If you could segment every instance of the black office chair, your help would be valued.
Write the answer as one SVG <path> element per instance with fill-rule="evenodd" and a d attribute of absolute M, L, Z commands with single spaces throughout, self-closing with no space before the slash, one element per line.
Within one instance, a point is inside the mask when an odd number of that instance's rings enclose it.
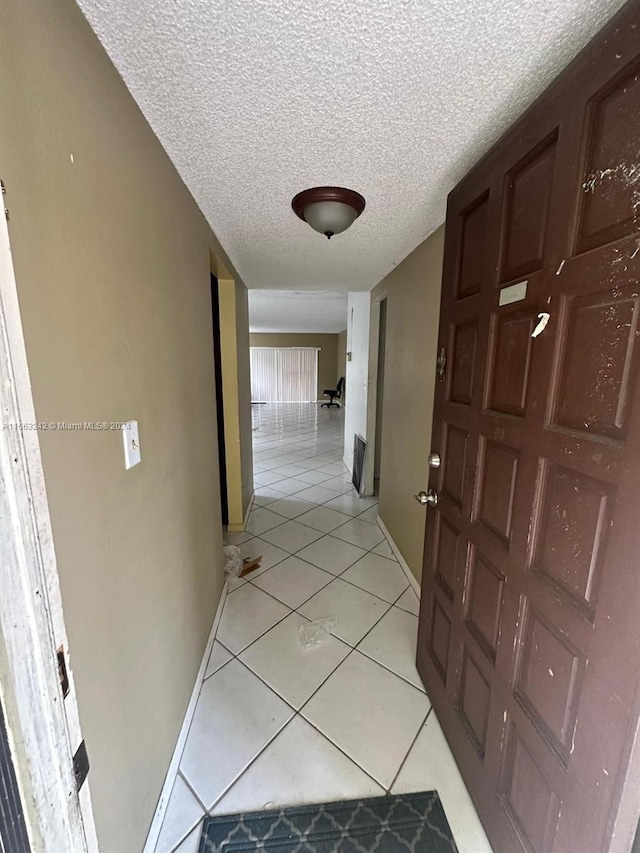
<path fill-rule="evenodd" d="M 337 383 L 336 389 L 324 389 L 323 394 L 330 397 L 330 401 L 322 404 L 321 407 L 333 407 L 331 406 L 339 407 L 338 403 L 334 402 L 335 399 L 339 399 L 341 398 L 345 380 L 342 376 Z"/>

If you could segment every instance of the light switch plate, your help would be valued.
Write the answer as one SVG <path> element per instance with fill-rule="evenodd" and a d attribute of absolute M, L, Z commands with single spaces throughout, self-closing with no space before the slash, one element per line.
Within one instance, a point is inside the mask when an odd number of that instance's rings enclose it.
<path fill-rule="evenodd" d="M 127 470 L 136 465 L 141 461 L 141 454 L 139 437 L 138 422 L 134 419 L 123 424 L 122 430 L 123 436 L 125 463 L 125 468 Z"/>

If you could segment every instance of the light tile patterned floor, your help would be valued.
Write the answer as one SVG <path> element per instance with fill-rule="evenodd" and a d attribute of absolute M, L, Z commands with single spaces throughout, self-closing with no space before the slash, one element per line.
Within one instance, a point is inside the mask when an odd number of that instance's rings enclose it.
<path fill-rule="evenodd" d="M 254 406 L 255 503 L 245 533 L 226 536 L 246 556 L 262 556 L 261 569 L 245 579 L 232 581 L 155 853 L 196 853 L 203 815 L 432 789 L 439 790 L 460 853 L 491 853 L 488 844 L 415 667 L 418 599 L 377 524 L 376 499 L 358 497 L 343 462 L 343 409 L 320 409 L 315 403 Z M 310 621 L 332 616 L 337 620 L 330 639 L 322 646 L 304 649 L 298 631 Z"/>

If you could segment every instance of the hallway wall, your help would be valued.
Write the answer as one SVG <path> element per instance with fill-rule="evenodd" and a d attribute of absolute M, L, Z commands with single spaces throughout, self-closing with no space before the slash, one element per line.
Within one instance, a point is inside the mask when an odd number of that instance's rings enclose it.
<path fill-rule="evenodd" d="M 370 316 L 371 296 L 370 292 L 349 292 L 348 300 L 347 350 L 351 352 L 351 361 L 346 362 L 346 385 L 344 462 L 351 472 L 353 464 L 354 436 L 359 434 L 367 441 L 367 418 L 369 375 L 370 341 Z"/>
<path fill-rule="evenodd" d="M 242 476 L 242 496 L 243 518 L 245 518 L 253 492 L 253 463 L 250 365 L 249 320 L 248 290 L 240 280 L 236 280 L 236 327 L 237 349 L 239 433 Z"/>
<path fill-rule="evenodd" d="M 426 509 L 412 499 L 412 495 L 427 485 L 434 394 L 444 235 L 444 224 L 421 244 L 371 292 L 373 302 L 387 298 L 386 360 L 383 412 L 383 452 L 381 460 L 379 514 L 416 578 L 421 580 Z"/>
<path fill-rule="evenodd" d="M 210 295 L 210 250 L 236 275 L 193 200 L 76 5 L 70 0 L 3 4 L 0 34 L 0 105 L 4 121 L 0 122 L 0 173 L 8 189 L 9 225 L 37 420 L 59 422 L 139 420 L 142 463 L 125 472 L 121 430 L 46 431 L 39 433 L 81 722 L 91 764 L 89 776 L 101 853 L 139 853 L 142 849 L 200 663 L 223 584 Z"/>
<path fill-rule="evenodd" d="M 337 335 L 337 380 L 341 377 L 346 377 L 346 371 L 347 333 L 346 329 Z"/>
<path fill-rule="evenodd" d="M 337 379 L 337 335 L 333 334 L 251 333 L 250 338 L 250 346 L 263 347 L 316 347 L 320 348 L 318 359 L 318 400 L 324 400 L 323 392 L 324 388 L 335 388 Z"/>
<path fill-rule="evenodd" d="M 248 310 L 248 294 L 245 286 L 236 280 L 219 277 L 221 332 L 222 378 L 223 386 L 225 441 L 225 453 L 228 507 L 228 531 L 242 531 L 253 492 L 253 466 L 251 420 L 251 391 Z"/>

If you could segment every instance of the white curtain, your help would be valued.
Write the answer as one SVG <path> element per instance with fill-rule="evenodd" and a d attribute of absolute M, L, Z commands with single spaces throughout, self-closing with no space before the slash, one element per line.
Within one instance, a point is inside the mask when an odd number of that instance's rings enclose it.
<path fill-rule="evenodd" d="M 251 381 L 253 402 L 315 402 L 317 398 L 318 348 L 293 348 L 251 347 Z"/>

